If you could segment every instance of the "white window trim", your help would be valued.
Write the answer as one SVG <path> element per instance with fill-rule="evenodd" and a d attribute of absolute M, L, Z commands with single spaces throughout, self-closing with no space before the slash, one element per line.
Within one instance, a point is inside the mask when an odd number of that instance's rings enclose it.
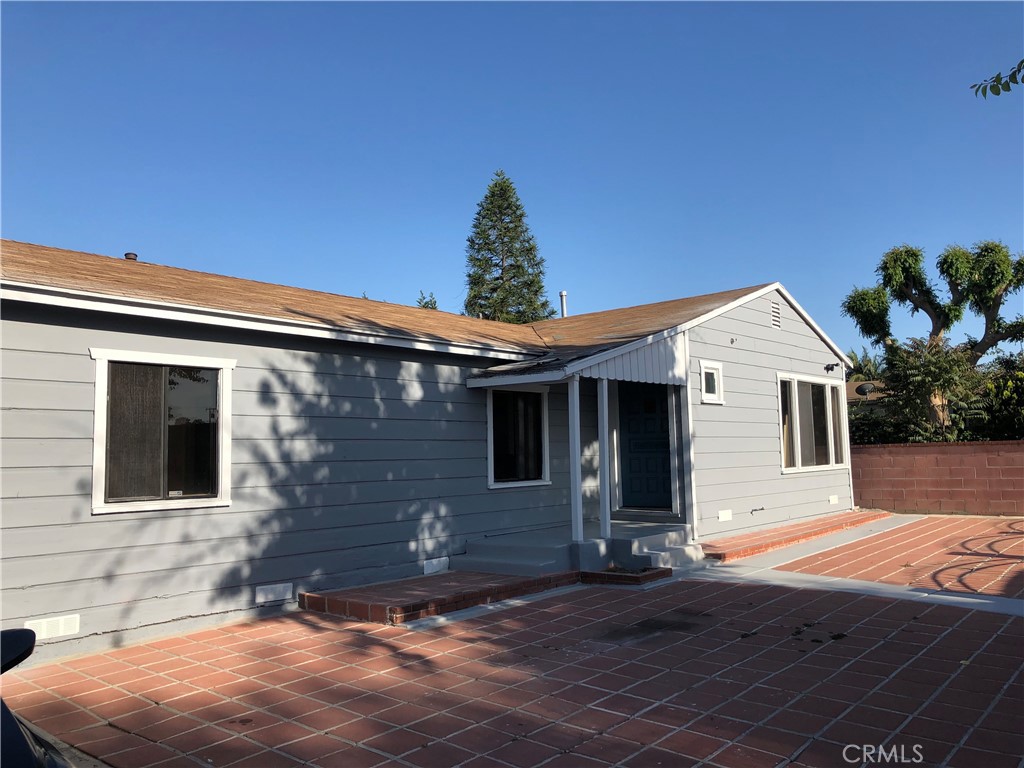
<path fill-rule="evenodd" d="M 96 362 L 94 422 L 92 514 L 104 514 L 205 508 L 229 506 L 231 502 L 231 406 L 232 373 L 237 361 L 229 359 L 96 348 L 90 348 L 90 355 Z M 218 369 L 218 440 L 219 472 L 218 493 L 216 497 L 202 498 L 162 499 L 130 502 L 109 502 L 105 501 L 106 472 L 108 371 L 110 362 L 117 362 Z"/>
<path fill-rule="evenodd" d="M 701 403 L 725 405 L 724 385 L 723 366 L 721 362 L 701 360 L 699 361 L 700 375 Z M 717 385 L 717 393 L 708 393 L 705 389 L 705 372 L 714 372 Z"/>
<path fill-rule="evenodd" d="M 541 386 L 521 386 L 517 387 L 507 387 L 487 388 L 487 445 L 488 489 L 492 490 L 544 486 L 551 485 L 550 474 L 549 417 L 548 388 Z M 541 479 L 524 481 L 495 481 L 494 476 L 493 406 L 493 389 L 540 393 L 542 397 L 542 469 L 543 475 Z"/>
<path fill-rule="evenodd" d="M 780 464 L 782 474 L 798 474 L 849 469 L 849 460 L 848 427 L 845 413 L 840 414 L 840 428 L 842 432 L 841 438 L 845 447 L 846 462 L 834 464 L 834 436 L 832 432 L 833 419 L 832 412 L 832 399 L 829 393 L 826 397 L 826 417 L 829 428 L 828 450 L 830 463 L 827 465 L 784 467 L 785 458 L 783 448 L 784 442 L 781 399 L 781 380 L 788 380 L 794 384 L 801 382 L 824 385 L 838 388 L 840 392 L 840 403 L 845 404 L 845 392 L 842 381 L 816 376 L 777 372 L 776 395 L 778 399 L 778 421 L 780 444 Z M 794 432 L 794 456 L 798 462 L 801 454 L 799 427 Z"/>

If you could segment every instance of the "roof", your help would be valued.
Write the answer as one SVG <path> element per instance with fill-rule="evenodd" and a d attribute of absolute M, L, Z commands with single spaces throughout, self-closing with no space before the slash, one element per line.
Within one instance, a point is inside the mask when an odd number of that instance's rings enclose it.
<path fill-rule="evenodd" d="M 160 265 L 7 240 L 0 241 L 0 273 L 4 281 L 157 304 L 218 310 L 250 317 L 271 318 L 300 324 L 343 329 L 359 334 L 500 349 L 533 355 L 545 348 L 539 337 L 527 326 L 476 319 L 450 313 L 345 296 Z"/>
<path fill-rule="evenodd" d="M 4 298 L 224 325 L 439 350 L 501 358 L 515 362 L 489 369 L 487 374 L 514 375 L 564 369 L 567 364 L 694 323 L 775 288 L 792 300 L 777 283 L 519 325 L 478 319 L 431 309 L 418 308 L 160 265 L 0 239 L 0 271 L 4 284 Z M 797 305 L 791 302 L 843 360 L 843 356 Z"/>
<path fill-rule="evenodd" d="M 887 397 L 884 382 L 880 380 L 871 380 L 869 381 L 847 381 L 845 387 L 847 402 L 874 402 Z M 856 390 L 860 387 L 863 387 L 868 390 L 864 395 Z"/>

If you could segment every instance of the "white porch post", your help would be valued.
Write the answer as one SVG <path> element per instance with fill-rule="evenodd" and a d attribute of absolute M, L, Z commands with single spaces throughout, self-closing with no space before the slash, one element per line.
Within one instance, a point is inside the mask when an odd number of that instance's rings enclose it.
<path fill-rule="evenodd" d="M 601 378 L 598 382 L 598 422 L 599 444 L 599 491 L 600 513 L 600 537 L 605 538 L 611 538 L 611 518 L 609 436 L 609 383 L 607 378 Z"/>
<path fill-rule="evenodd" d="M 568 384 L 570 494 L 572 529 L 573 540 L 577 542 L 583 542 L 583 522 L 581 460 L 580 397 L 579 378 L 578 374 L 572 376 Z"/>

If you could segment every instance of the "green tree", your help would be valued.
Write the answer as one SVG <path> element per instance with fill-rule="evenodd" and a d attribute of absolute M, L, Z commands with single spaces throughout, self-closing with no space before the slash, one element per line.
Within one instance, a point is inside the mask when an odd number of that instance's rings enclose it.
<path fill-rule="evenodd" d="M 466 315 L 512 323 L 528 323 L 552 317 L 555 313 L 545 295 L 543 258 L 539 255 L 536 243 L 527 225 L 525 212 L 513 183 L 502 171 L 497 170 L 478 206 L 471 233 L 467 239 L 467 294 L 463 310 Z"/>
<path fill-rule="evenodd" d="M 875 381 L 883 378 L 885 368 L 884 359 L 880 356 L 873 356 L 866 347 L 862 347 L 862 353 L 858 355 L 855 351 L 851 350 L 847 353 L 854 366 L 847 371 L 846 380 L 855 382 L 862 381 Z"/>
<path fill-rule="evenodd" d="M 842 313 L 853 319 L 862 335 L 877 344 L 892 346 L 899 343 L 891 337 L 890 310 L 893 303 L 910 310 L 912 315 L 921 312 L 931 321 L 927 341 L 941 341 L 948 330 L 963 317 L 967 308 L 984 320 L 984 331 L 980 339 L 969 337 L 964 345 L 972 366 L 976 366 L 983 356 L 1002 342 L 1024 340 L 1024 314 L 1008 320 L 1002 316 L 1004 302 L 1024 287 L 1024 256 L 1013 257 L 1002 242 L 982 241 L 969 250 L 959 245 L 948 246 L 937 259 L 937 266 L 946 288 L 943 296 L 925 274 L 922 250 L 905 244 L 894 248 L 884 254 L 876 270 L 880 282 L 872 288 L 854 288 L 842 303 Z"/>
<path fill-rule="evenodd" d="M 988 92 L 997 97 L 1000 93 L 1011 91 L 1011 85 L 1019 85 L 1024 78 L 1024 58 L 1016 66 L 1012 67 L 1005 79 L 1002 76 L 1001 72 L 979 83 L 973 84 L 970 86 L 974 91 L 975 96 L 980 95 L 987 99 Z"/>
<path fill-rule="evenodd" d="M 984 437 L 993 440 L 1024 440 L 1024 351 L 1013 354 L 1001 355 L 985 367 L 984 396 L 988 419 L 983 429 Z"/>
<path fill-rule="evenodd" d="M 888 345 L 885 353 L 886 371 L 884 410 L 901 442 L 950 442 L 976 439 L 979 435 L 978 430 L 986 420 L 983 373 L 975 368 L 969 348 L 952 345 L 945 338 L 925 339 L 915 338 L 902 345 Z"/>
<path fill-rule="evenodd" d="M 433 293 L 425 294 L 421 289 L 415 305 L 420 308 L 431 309 L 438 309 L 437 301 Z"/>

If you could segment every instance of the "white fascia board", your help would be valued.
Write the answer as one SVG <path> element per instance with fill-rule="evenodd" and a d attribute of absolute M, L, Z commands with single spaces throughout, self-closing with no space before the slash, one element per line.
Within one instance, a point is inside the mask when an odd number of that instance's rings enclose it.
<path fill-rule="evenodd" d="M 55 306 L 193 323 L 198 324 L 369 344 L 466 356 L 491 358 L 513 361 L 527 361 L 536 355 L 481 345 L 424 341 L 409 337 L 391 336 L 334 328 L 310 322 L 283 319 L 240 312 L 162 302 L 131 297 L 119 297 L 69 289 L 63 289 L 7 281 L 0 289 L 0 300 L 20 301 Z"/>
<path fill-rule="evenodd" d="M 557 370 L 533 374 L 511 374 L 481 377 L 469 377 L 466 381 L 467 388 L 486 388 L 515 387 L 520 385 L 557 383 L 565 379 L 566 375 L 564 368 Z"/>

